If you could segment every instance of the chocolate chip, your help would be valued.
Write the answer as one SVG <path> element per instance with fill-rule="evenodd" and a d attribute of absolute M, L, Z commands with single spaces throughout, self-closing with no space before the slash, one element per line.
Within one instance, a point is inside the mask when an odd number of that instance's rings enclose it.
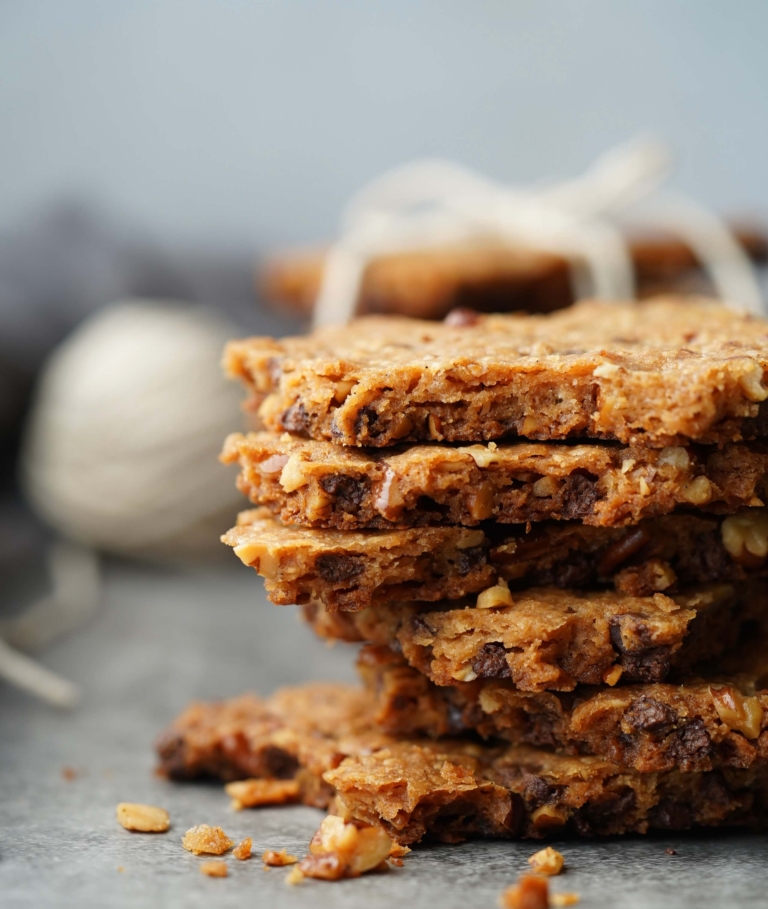
<path fill-rule="evenodd" d="M 458 307 L 451 310 L 445 317 L 444 322 L 447 326 L 454 327 L 467 327 L 475 325 L 479 321 L 480 317 L 479 313 L 472 309 L 464 307 Z"/>
<path fill-rule="evenodd" d="M 595 504 L 599 497 L 597 486 L 597 478 L 574 474 L 566 482 L 563 497 L 562 512 L 563 518 L 571 520 L 581 519 L 592 514 Z"/>
<path fill-rule="evenodd" d="M 491 642 L 485 644 L 480 650 L 472 663 L 472 668 L 478 677 L 485 678 L 510 678 L 510 669 L 506 657 L 506 651 L 502 643 Z"/>
<path fill-rule="evenodd" d="M 477 569 L 485 565 L 487 561 L 487 556 L 484 547 L 478 546 L 465 549 L 457 550 L 455 565 L 457 571 L 459 575 L 464 576 Z"/>
<path fill-rule="evenodd" d="M 369 483 L 367 478 L 349 476 L 341 474 L 332 474 L 321 478 L 320 485 L 325 492 L 335 497 L 339 505 L 346 510 L 350 511 L 358 509 L 366 493 Z"/>
<path fill-rule="evenodd" d="M 701 718 L 696 718 L 681 726 L 675 733 L 674 740 L 670 743 L 669 752 L 674 759 L 679 762 L 684 770 L 692 769 L 697 763 L 708 762 L 714 752 L 712 740 Z"/>
<path fill-rule="evenodd" d="M 310 420 L 309 415 L 302 402 L 298 402 L 285 409 L 281 416 L 281 424 L 284 429 L 295 432 L 304 432 L 309 426 Z"/>
<path fill-rule="evenodd" d="M 354 430 L 357 437 L 364 437 L 365 435 L 376 436 L 375 428 L 379 415 L 375 409 L 371 405 L 366 405 L 359 410 L 355 419 Z"/>
<path fill-rule="evenodd" d="M 633 732 L 643 732 L 664 735 L 671 731 L 675 726 L 678 720 L 678 715 L 671 707 L 649 696 L 642 696 L 636 700 L 623 716 L 623 721 Z"/>
<path fill-rule="evenodd" d="M 537 807 L 553 799 L 557 790 L 549 784 L 546 780 L 539 776 L 525 772 L 523 774 L 523 782 L 526 801 L 530 803 L 533 808 Z"/>
<path fill-rule="evenodd" d="M 606 832 L 606 828 L 613 829 L 619 829 L 631 820 L 625 816 L 631 814 L 635 807 L 636 801 L 636 795 L 634 790 L 626 788 L 616 793 L 607 793 L 604 801 L 579 809 L 574 815 L 574 823 L 579 834 L 584 835 Z"/>
<path fill-rule="evenodd" d="M 299 764 L 297 758 L 284 750 L 276 746 L 268 746 L 262 750 L 261 756 L 265 766 L 265 771 L 264 775 L 271 777 L 282 779 L 292 779 L 296 774 L 299 768 Z"/>
<path fill-rule="evenodd" d="M 189 778 L 190 774 L 187 764 L 187 748 L 184 736 L 177 733 L 170 732 L 164 734 L 156 743 L 156 750 L 160 758 L 163 773 L 171 779 L 182 780 Z"/>
<path fill-rule="evenodd" d="M 546 586 L 553 586 L 565 589 L 583 589 L 591 586 L 595 576 L 595 568 L 593 559 L 585 552 L 570 552 L 567 558 L 545 569 L 538 569 L 536 573 L 537 585 Z"/>
<path fill-rule="evenodd" d="M 364 566 L 361 557 L 347 554 L 324 553 L 318 556 L 315 561 L 315 568 L 322 579 L 329 582 L 338 582 L 350 580 L 362 573 Z"/>
<path fill-rule="evenodd" d="M 647 682 L 655 682 L 664 680 L 669 674 L 671 667 L 671 649 L 667 646 L 661 646 L 630 653 L 624 654 L 619 662 L 624 672 L 624 681 Z"/>

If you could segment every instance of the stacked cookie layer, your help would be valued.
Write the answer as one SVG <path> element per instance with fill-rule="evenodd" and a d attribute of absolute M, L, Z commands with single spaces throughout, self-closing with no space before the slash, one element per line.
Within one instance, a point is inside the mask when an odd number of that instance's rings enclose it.
<path fill-rule="evenodd" d="M 228 438 L 222 458 L 240 464 L 239 486 L 258 508 L 245 512 L 223 540 L 266 579 L 269 597 L 276 603 L 299 603 L 320 636 L 364 643 L 359 662 L 366 691 L 322 695 L 300 690 L 283 694 L 281 703 L 242 703 L 239 723 L 221 706 L 183 717 L 162 749 L 169 772 L 186 776 L 215 761 L 220 775 L 240 774 L 273 746 L 271 723 L 253 718 L 278 713 L 295 734 L 281 759 L 305 781 L 308 802 L 340 797 L 344 810 L 409 842 L 429 833 L 449 839 L 476 833 L 539 836 L 565 827 L 586 834 L 759 821 L 768 810 L 768 604 L 764 567 L 768 551 L 768 512 L 763 504 L 767 470 L 768 324 L 707 302 L 662 299 L 642 304 L 582 304 L 549 316 L 479 316 L 466 314 L 443 325 L 375 317 L 282 342 L 254 338 L 229 345 L 228 372 L 244 380 L 267 431 Z M 292 705 L 320 700 L 332 719 L 323 727 Z M 222 756 L 222 743 L 236 729 L 249 746 L 231 758 Z"/>

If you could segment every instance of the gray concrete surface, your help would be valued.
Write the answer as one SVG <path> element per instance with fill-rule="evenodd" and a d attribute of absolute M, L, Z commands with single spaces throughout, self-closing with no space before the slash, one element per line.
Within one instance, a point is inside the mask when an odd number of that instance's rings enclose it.
<path fill-rule="evenodd" d="M 256 854 L 268 847 L 303 852 L 322 815 L 304 807 L 233 813 L 220 786 L 173 785 L 153 777 L 152 739 L 191 698 L 228 696 L 250 687 L 265 693 L 277 685 L 314 678 L 352 678 L 351 655 L 342 648 L 327 649 L 299 625 L 293 610 L 267 606 L 255 576 L 239 568 L 194 574 L 113 564 L 107 566 L 105 608 L 89 627 L 59 643 L 43 657 L 47 664 L 81 683 L 87 696 L 81 708 L 70 714 L 57 713 L 6 687 L 0 687 L 0 908 L 35 907 L 185 907 L 367 907 L 439 907 L 443 909 L 495 908 L 499 892 L 515 879 L 533 848 L 527 843 L 487 842 L 417 848 L 400 870 L 336 884 L 311 881 L 293 889 L 284 884 L 284 869 L 262 870 L 261 862 L 231 863 L 231 876 L 224 880 L 203 878 L 198 869 L 200 860 L 181 849 L 180 838 L 188 827 L 201 822 L 221 825 L 232 837 L 252 836 Z M 553 890 L 579 892 L 583 909 L 766 906 L 767 837 L 732 835 L 673 836 L 560 843 L 570 870 L 554 882 Z M 121 799 L 166 805 L 174 823 L 168 835 L 148 836 L 128 833 L 117 825 L 113 810 Z M 65 765 L 79 771 L 72 782 L 62 778 Z M 664 852 L 669 845 L 678 851 L 675 857 Z"/>

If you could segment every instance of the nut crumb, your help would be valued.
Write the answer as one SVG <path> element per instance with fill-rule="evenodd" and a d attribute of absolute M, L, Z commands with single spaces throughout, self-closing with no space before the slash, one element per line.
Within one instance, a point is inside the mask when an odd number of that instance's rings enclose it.
<path fill-rule="evenodd" d="M 234 857 L 240 861 L 244 861 L 251 858 L 252 850 L 252 840 L 250 837 L 246 837 L 234 848 L 233 853 Z"/>
<path fill-rule="evenodd" d="M 550 898 L 550 903 L 552 907 L 567 907 L 575 905 L 580 902 L 580 898 L 578 894 L 571 892 L 562 893 L 552 894 Z"/>
<path fill-rule="evenodd" d="M 227 784 L 224 789 L 232 799 L 232 807 L 236 810 L 253 807 L 283 804 L 297 801 L 300 796 L 300 786 L 297 780 L 267 779 L 248 779 Z"/>
<path fill-rule="evenodd" d="M 61 771 L 62 778 L 69 782 L 73 781 L 78 778 L 81 774 L 78 770 L 72 767 L 68 766 L 64 766 Z"/>
<path fill-rule="evenodd" d="M 550 876 L 556 875 L 560 873 L 564 866 L 564 857 L 560 852 L 551 847 L 547 847 L 528 857 L 528 862 L 534 872 Z"/>
<path fill-rule="evenodd" d="M 231 849 L 234 843 L 220 827 L 214 827 L 204 824 L 189 829 L 184 836 L 182 842 L 183 847 L 194 854 L 209 854 L 220 855 Z"/>
<path fill-rule="evenodd" d="M 392 866 L 399 867 L 403 867 L 404 863 L 403 859 L 399 857 L 395 856 L 390 856 L 388 861 Z"/>
<path fill-rule="evenodd" d="M 219 877 L 223 878 L 228 876 L 228 871 L 226 863 L 222 861 L 207 861 L 200 864 L 200 871 L 205 875 L 211 877 Z"/>
<path fill-rule="evenodd" d="M 670 847 L 668 847 L 664 850 L 667 855 L 673 856 L 677 855 L 677 851 Z"/>
<path fill-rule="evenodd" d="M 412 851 L 409 846 L 405 846 L 393 841 L 389 854 L 390 857 L 395 857 L 400 858 L 408 854 Z"/>
<path fill-rule="evenodd" d="M 125 869 L 124 868 L 123 866 L 119 866 L 118 865 L 117 870 L 119 873 L 123 873 Z"/>
<path fill-rule="evenodd" d="M 299 861 L 297 857 L 288 853 L 286 849 L 278 851 L 274 850 L 266 850 L 262 855 L 262 860 L 265 865 L 273 867 L 278 867 L 296 864 Z"/>
<path fill-rule="evenodd" d="M 304 876 L 328 880 L 355 877 L 380 867 L 390 855 L 393 843 L 388 834 L 382 828 L 346 822 L 343 818 L 329 815 L 324 820 L 309 844 L 310 854 L 297 866 Z"/>
<path fill-rule="evenodd" d="M 299 866 L 295 865 L 290 871 L 286 877 L 286 884 L 291 885 L 298 885 L 303 881 L 304 875 Z"/>
<path fill-rule="evenodd" d="M 157 833 L 166 832 L 170 826 L 170 818 L 168 812 L 164 809 L 154 806 L 135 803 L 118 803 L 116 810 L 117 820 L 126 829 L 134 832 Z"/>
<path fill-rule="evenodd" d="M 499 902 L 500 909 L 549 909 L 550 904 L 547 878 L 534 874 L 521 874 L 518 880 L 518 884 L 507 888 L 501 895 Z"/>

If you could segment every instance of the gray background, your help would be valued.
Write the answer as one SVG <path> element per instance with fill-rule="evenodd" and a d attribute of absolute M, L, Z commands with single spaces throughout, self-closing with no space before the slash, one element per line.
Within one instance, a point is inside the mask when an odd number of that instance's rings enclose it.
<path fill-rule="evenodd" d="M 578 0 L 433 0 L 391 0 L 375 2 L 292 0 L 131 0 L 105 3 L 100 0 L 6 0 L 0 7 L 0 228 L 65 195 L 95 201 L 164 240 L 254 250 L 277 243 L 319 239 L 333 231 L 340 206 L 357 187 L 386 168 L 421 155 L 446 155 L 504 180 L 525 181 L 576 173 L 608 146 L 648 129 L 669 140 L 679 157 L 677 185 L 720 209 L 757 212 L 768 208 L 768 169 L 764 163 L 768 128 L 768 5 L 762 0 Z"/>

